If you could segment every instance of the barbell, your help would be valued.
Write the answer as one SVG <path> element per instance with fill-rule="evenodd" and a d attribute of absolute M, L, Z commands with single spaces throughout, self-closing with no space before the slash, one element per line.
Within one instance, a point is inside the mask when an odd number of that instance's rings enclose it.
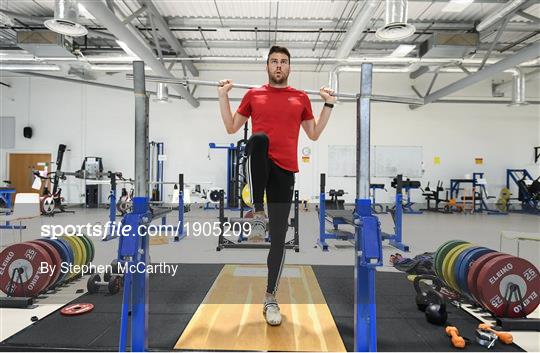
<path fill-rule="evenodd" d="M 186 78 L 176 78 L 146 75 L 145 77 L 146 81 L 151 82 L 178 84 L 187 85 L 191 84 L 196 85 L 217 87 L 222 86 L 219 81 L 211 81 L 197 80 Z M 414 98 L 380 95 L 371 95 L 369 98 L 374 101 L 397 103 L 420 105 L 424 105 L 423 100 Z M 346 98 L 355 99 L 359 97 L 358 93 L 351 93 L 337 92 L 332 95 L 338 98 Z M 248 89 L 261 87 L 259 85 L 253 85 L 237 83 L 233 83 L 234 88 Z M 319 90 L 302 90 L 309 95 L 319 95 Z M 127 79 L 133 79 L 133 74 L 125 74 Z"/>

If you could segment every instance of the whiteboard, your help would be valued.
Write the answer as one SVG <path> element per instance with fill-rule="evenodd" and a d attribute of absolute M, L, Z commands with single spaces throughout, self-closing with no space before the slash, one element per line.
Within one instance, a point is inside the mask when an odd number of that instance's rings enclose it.
<path fill-rule="evenodd" d="M 328 176 L 333 177 L 356 177 L 356 145 L 328 145 Z"/>
<path fill-rule="evenodd" d="M 370 174 L 375 177 L 394 177 L 401 173 L 404 177 L 415 178 L 422 177 L 423 171 L 423 151 L 421 146 L 381 146 L 371 146 L 370 165 Z M 356 177 L 356 145 L 328 145 L 328 176 L 333 177 Z"/>
<path fill-rule="evenodd" d="M 409 178 L 420 178 L 423 174 L 423 151 L 421 146 L 375 146 L 372 149 L 373 160 L 374 166 L 373 173 L 375 177 L 394 177 L 399 174 Z"/>

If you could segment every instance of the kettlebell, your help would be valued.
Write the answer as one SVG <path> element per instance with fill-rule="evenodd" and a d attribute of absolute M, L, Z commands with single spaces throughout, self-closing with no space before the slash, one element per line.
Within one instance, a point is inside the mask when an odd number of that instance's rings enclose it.
<path fill-rule="evenodd" d="M 438 277 L 430 275 L 420 275 L 415 277 L 413 284 L 417 294 L 415 299 L 418 310 L 423 311 L 426 316 L 426 320 L 431 323 L 437 325 L 444 325 L 447 319 L 447 313 L 443 295 L 434 289 L 429 288 L 424 292 L 420 286 L 420 280 L 432 280 L 437 290 L 441 288 L 441 282 Z"/>
<path fill-rule="evenodd" d="M 443 326 L 446 322 L 448 317 L 446 309 L 446 305 L 443 298 L 442 294 L 432 289 L 427 289 L 427 297 L 435 300 L 429 300 L 431 301 L 425 310 L 425 315 L 428 322 L 433 324 Z"/>
<path fill-rule="evenodd" d="M 427 308 L 427 306 L 431 303 L 428 297 L 426 292 L 422 291 L 420 287 L 420 281 L 425 280 L 431 280 L 435 286 L 436 290 L 440 289 L 441 283 L 437 276 L 429 275 L 417 275 L 414 279 L 413 285 L 415 290 L 417 294 L 415 299 L 418 310 L 423 311 Z"/>

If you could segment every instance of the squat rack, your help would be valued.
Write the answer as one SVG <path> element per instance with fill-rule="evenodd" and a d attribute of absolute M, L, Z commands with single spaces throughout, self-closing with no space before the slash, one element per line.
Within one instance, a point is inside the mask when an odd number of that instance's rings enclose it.
<path fill-rule="evenodd" d="M 382 240 L 378 218 L 372 213 L 370 194 L 370 106 L 372 100 L 389 99 L 383 101 L 410 104 L 409 98 L 378 96 L 372 96 L 372 80 L 373 64 L 365 62 L 362 66 L 359 94 L 347 94 L 357 99 L 356 152 L 356 194 L 354 218 L 355 230 L 355 267 L 354 271 L 355 287 L 354 331 L 354 351 L 377 351 L 375 280 L 376 267 L 382 265 Z M 127 75 L 134 80 L 135 108 L 135 192 L 132 212 L 124 217 L 124 224 L 132 225 L 129 237 L 121 237 L 119 241 L 118 260 L 130 263 L 142 263 L 144 268 L 149 262 L 149 242 L 145 226 L 149 225 L 153 217 L 148 210 L 149 198 L 147 185 L 148 171 L 148 117 L 149 99 L 145 86 L 144 62 L 136 60 L 133 64 L 133 75 Z M 119 346 L 120 351 L 126 351 L 128 321 L 131 316 L 131 351 L 148 351 L 148 316 L 149 282 L 148 273 L 144 273 L 125 274 Z M 165 82 L 164 78 L 148 77 L 149 81 Z M 234 84 L 235 87 L 247 88 L 252 86 Z M 305 91 L 309 94 L 318 94 L 318 91 Z M 211 86 L 218 86 L 218 82 L 212 82 Z M 200 81 L 188 80 L 201 85 Z M 337 96 L 346 97 L 341 92 Z"/>

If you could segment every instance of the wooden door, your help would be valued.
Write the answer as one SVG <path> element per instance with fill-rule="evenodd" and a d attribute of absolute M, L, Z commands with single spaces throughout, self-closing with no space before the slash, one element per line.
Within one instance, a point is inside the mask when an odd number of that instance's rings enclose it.
<path fill-rule="evenodd" d="M 9 153 L 9 179 L 11 182 L 11 186 L 14 187 L 17 193 L 33 193 L 38 192 L 38 190 L 32 189 L 32 186 L 34 179 L 32 172 L 38 170 L 43 171 L 47 166 L 49 173 L 51 170 L 51 165 L 52 155 L 49 153 Z M 42 185 L 39 191 L 40 194 L 43 190 L 43 188 L 46 184 L 42 180 Z"/>

